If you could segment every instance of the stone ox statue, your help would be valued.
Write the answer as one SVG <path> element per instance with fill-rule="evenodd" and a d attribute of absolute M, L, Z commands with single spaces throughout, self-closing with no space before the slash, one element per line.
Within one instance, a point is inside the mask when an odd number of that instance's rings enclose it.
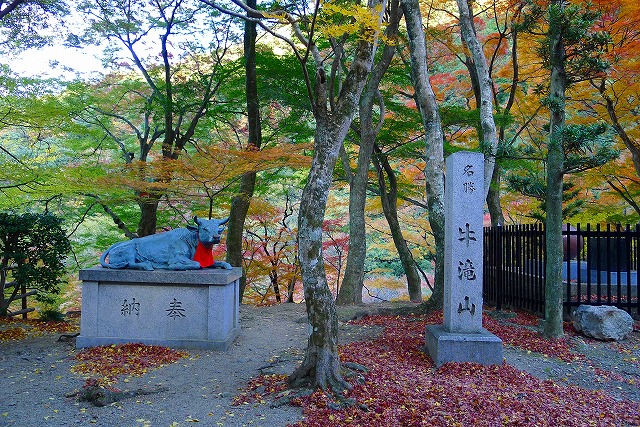
<path fill-rule="evenodd" d="M 103 253 L 100 259 L 101 265 L 106 268 L 121 269 L 126 268 L 144 270 L 164 269 L 173 270 L 193 270 L 208 267 L 232 269 L 230 264 L 220 261 L 213 261 L 211 250 L 214 244 L 220 243 L 220 236 L 228 219 L 219 220 L 215 219 L 207 220 L 200 219 L 196 216 L 194 220 L 198 227 L 191 226 L 121 242 L 114 244 Z M 105 262 L 108 255 L 110 262 Z"/>

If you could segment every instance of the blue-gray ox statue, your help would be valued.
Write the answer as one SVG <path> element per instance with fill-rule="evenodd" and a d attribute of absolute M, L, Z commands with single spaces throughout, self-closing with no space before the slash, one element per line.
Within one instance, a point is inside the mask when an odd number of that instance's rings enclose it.
<path fill-rule="evenodd" d="M 213 245 L 220 242 L 220 236 L 228 219 L 219 220 L 215 219 L 207 220 L 200 219 L 196 216 L 194 220 L 198 227 L 191 226 L 121 242 L 114 244 L 103 253 L 100 259 L 101 265 L 106 268 L 121 269 L 126 268 L 144 270 L 164 269 L 173 270 L 193 270 L 208 267 L 232 269 L 230 264 L 220 261 L 214 261 L 211 252 Z M 110 262 L 105 262 L 108 255 Z"/>

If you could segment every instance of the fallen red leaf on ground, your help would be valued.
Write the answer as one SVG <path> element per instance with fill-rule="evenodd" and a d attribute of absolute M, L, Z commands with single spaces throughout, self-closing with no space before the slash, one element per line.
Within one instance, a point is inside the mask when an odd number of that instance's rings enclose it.
<path fill-rule="evenodd" d="M 72 372 L 84 374 L 89 377 L 88 382 L 96 383 L 102 385 L 107 385 L 115 383 L 119 377 L 124 375 L 137 376 L 144 374 L 149 369 L 157 368 L 175 362 L 181 358 L 189 356 L 186 352 L 179 351 L 165 347 L 159 346 L 146 345 L 139 343 L 129 343 L 107 346 L 101 346 L 85 349 L 76 354 L 75 359 L 79 362 L 72 367 Z"/>
<path fill-rule="evenodd" d="M 519 314 L 515 319 L 515 323 L 512 318 L 509 322 L 501 322 L 486 315 L 483 316 L 483 326 L 488 330 L 499 337 L 505 344 L 513 345 L 523 349 L 540 353 L 550 357 L 556 357 L 566 362 L 570 362 L 584 359 L 584 355 L 575 353 L 571 349 L 571 344 L 567 338 L 551 339 L 547 339 L 543 338 L 540 332 L 532 327 L 526 327 L 531 322 L 516 320 L 523 314 Z M 510 325 L 508 323 L 514 323 Z M 524 327 L 517 325 L 523 325 Z"/>
<path fill-rule="evenodd" d="M 425 317 L 399 317 L 371 316 L 355 323 L 385 325 L 385 332 L 378 340 L 353 343 L 340 348 L 342 362 L 356 362 L 369 368 L 362 384 L 352 380 L 354 388 L 345 396 L 356 399 L 356 405 L 335 409 L 335 397 L 318 390 L 309 396 L 293 399 L 292 403 L 302 406 L 306 419 L 294 425 L 297 427 L 380 426 L 569 426 L 627 426 L 640 424 L 640 404 L 632 402 L 617 400 L 601 391 L 586 390 L 572 386 L 559 385 L 549 380 L 542 380 L 508 365 L 487 366 L 471 363 L 449 363 L 436 370 L 430 358 L 423 352 Z M 546 341 L 536 332 L 527 328 L 533 324 L 531 319 L 516 320 L 512 326 L 489 322 L 489 327 L 509 345 L 517 346 L 564 359 L 578 357 L 572 352 L 569 340 Z M 255 379 L 238 402 L 264 401 L 266 394 L 276 399 L 284 394 L 285 378 L 272 376 Z M 441 323 L 441 313 L 428 315 L 427 323 Z M 278 390 L 275 398 L 270 390 Z"/>
<path fill-rule="evenodd" d="M 0 318 L 0 341 L 7 341 L 23 339 L 40 336 L 46 333 L 70 333 L 79 331 L 78 319 L 73 319 L 70 321 L 45 321 L 29 319 L 22 319 Z"/>

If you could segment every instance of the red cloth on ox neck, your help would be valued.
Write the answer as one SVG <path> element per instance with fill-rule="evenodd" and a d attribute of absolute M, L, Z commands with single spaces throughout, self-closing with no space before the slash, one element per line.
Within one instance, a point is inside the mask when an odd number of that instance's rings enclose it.
<path fill-rule="evenodd" d="M 211 247 L 208 249 L 203 246 L 199 239 L 198 244 L 196 250 L 193 260 L 199 262 L 202 268 L 211 267 L 214 263 L 213 255 Z"/>

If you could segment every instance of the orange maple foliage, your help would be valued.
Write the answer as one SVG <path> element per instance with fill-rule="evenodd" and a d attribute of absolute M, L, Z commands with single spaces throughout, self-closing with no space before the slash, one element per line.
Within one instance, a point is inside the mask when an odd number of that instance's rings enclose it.
<path fill-rule="evenodd" d="M 310 163 L 310 159 L 304 152 L 311 146 L 304 144 L 281 144 L 274 147 L 260 150 L 240 150 L 209 146 L 200 150 L 194 154 L 184 154 L 177 160 L 165 159 L 151 162 L 135 161 L 125 166 L 111 164 L 109 172 L 96 183 L 105 187 L 128 188 L 143 194 L 155 193 L 171 194 L 174 199 L 187 200 L 203 193 L 214 194 L 225 188 L 236 178 L 247 172 L 257 172 L 272 169 L 286 167 L 295 169 L 307 167 Z"/>
<path fill-rule="evenodd" d="M 586 191 L 591 191 L 595 194 L 598 207 L 602 214 L 611 221 L 631 221 L 639 215 L 635 210 L 630 208 L 631 204 L 640 202 L 639 170 L 634 165 L 629 150 L 640 148 L 640 123 L 637 119 L 638 115 L 638 100 L 640 96 L 640 63 L 637 59 L 640 48 L 640 4 L 634 0 L 593 1 L 602 13 L 602 17 L 597 24 L 597 29 L 605 31 L 611 38 L 604 56 L 610 62 L 610 67 L 604 75 L 576 85 L 573 95 L 574 120 L 579 123 L 606 122 L 615 128 L 617 147 L 622 153 L 619 159 L 614 163 L 584 175 Z M 605 205 L 609 209 L 601 209 Z"/>

